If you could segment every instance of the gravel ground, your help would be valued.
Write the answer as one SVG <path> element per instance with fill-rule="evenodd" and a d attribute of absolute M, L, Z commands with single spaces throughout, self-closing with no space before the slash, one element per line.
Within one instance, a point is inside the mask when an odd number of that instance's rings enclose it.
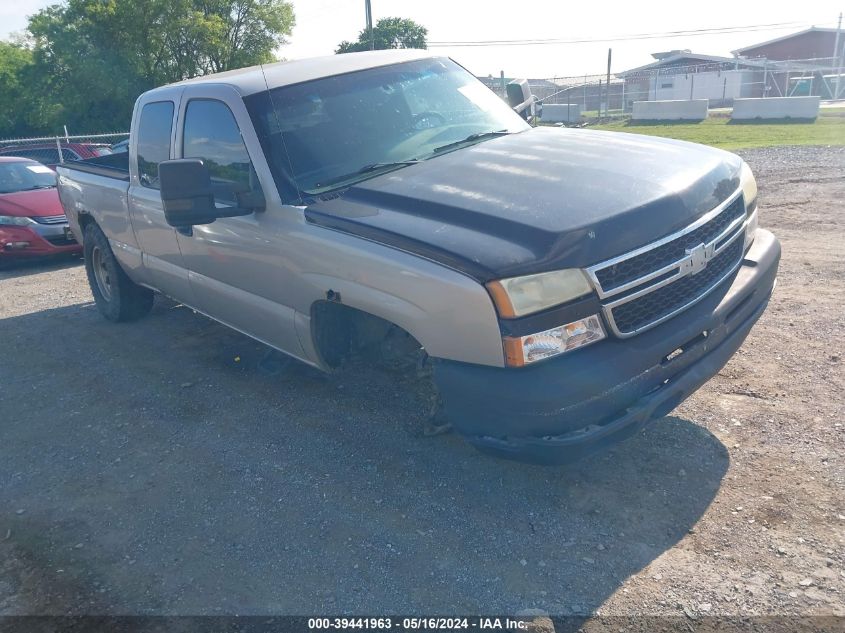
<path fill-rule="evenodd" d="M 171 302 L 159 299 L 152 315 L 133 325 L 110 325 L 97 314 L 78 260 L 21 266 L 0 270 L 0 327 L 3 356 L 0 379 L 0 614 L 100 614 L 507 613 L 533 607 L 556 614 L 663 615 L 845 615 L 845 482 L 843 478 L 843 298 L 845 294 L 845 148 L 772 148 L 742 153 L 759 175 L 763 224 L 781 238 L 784 250 L 779 284 L 769 309 L 735 358 L 688 402 L 623 445 L 565 468 L 533 467 L 484 457 L 453 436 L 424 437 L 422 409 L 408 394 L 407 379 L 372 370 L 328 379 Z"/>

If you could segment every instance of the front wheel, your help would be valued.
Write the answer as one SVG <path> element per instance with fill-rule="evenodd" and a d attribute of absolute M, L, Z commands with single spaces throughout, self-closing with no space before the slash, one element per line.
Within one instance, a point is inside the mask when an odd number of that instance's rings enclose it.
<path fill-rule="evenodd" d="M 130 280 L 117 261 L 105 235 L 96 224 L 90 224 L 85 228 L 84 245 L 84 254 L 87 277 L 98 309 L 109 321 L 118 322 L 135 320 L 147 314 L 153 306 L 154 292 L 136 284 Z"/>

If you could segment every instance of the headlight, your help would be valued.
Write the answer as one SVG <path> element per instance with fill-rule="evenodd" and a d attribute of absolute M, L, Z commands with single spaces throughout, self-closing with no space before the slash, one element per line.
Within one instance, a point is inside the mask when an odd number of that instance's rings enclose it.
<path fill-rule="evenodd" d="M 740 186 L 741 186 L 748 216 L 746 220 L 745 247 L 747 249 L 753 241 L 758 225 L 757 197 L 758 191 L 755 179 L 749 166 L 743 161 L 740 174 Z"/>
<path fill-rule="evenodd" d="M 10 216 L 6 216 L 0 215 L 0 225 L 24 226 L 32 224 L 36 223 L 28 217 Z"/>
<path fill-rule="evenodd" d="M 604 339 L 606 335 L 598 315 L 593 315 L 574 322 L 531 335 L 519 337 L 504 337 L 503 342 L 507 366 L 517 367 L 522 366 L 576 349 Z"/>
<path fill-rule="evenodd" d="M 488 283 L 487 287 L 501 317 L 506 318 L 514 318 L 537 312 L 556 305 L 564 303 L 592 292 L 592 288 L 583 272 L 577 268 L 504 279 Z"/>

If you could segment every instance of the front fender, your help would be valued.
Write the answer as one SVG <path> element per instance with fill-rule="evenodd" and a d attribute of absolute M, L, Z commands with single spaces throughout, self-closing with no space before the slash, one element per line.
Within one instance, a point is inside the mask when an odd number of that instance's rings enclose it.
<path fill-rule="evenodd" d="M 491 300 L 483 286 L 461 273 L 410 254 L 362 241 L 352 236 L 325 232 L 333 238 L 331 248 L 315 252 L 332 252 L 331 261 L 314 259 L 309 264 L 322 270 L 302 271 L 302 279 L 311 290 L 311 300 L 305 308 L 297 310 L 296 321 L 297 334 L 305 352 L 315 360 L 319 359 L 311 333 L 310 312 L 314 302 L 326 300 L 330 292 L 333 300 L 390 322 L 405 330 L 419 342 L 432 357 L 497 367 L 504 365 L 503 351 L 497 316 Z"/>

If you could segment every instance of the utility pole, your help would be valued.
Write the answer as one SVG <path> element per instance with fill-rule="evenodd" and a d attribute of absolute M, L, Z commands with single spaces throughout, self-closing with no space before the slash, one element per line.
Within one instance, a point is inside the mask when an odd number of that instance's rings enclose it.
<path fill-rule="evenodd" d="M 587 109 L 587 76 L 585 73 L 584 80 L 583 101 L 584 101 L 583 108 L 584 111 L 588 110 Z"/>
<path fill-rule="evenodd" d="M 601 118 L 602 114 L 602 96 L 603 92 L 602 79 L 600 76 L 599 80 L 598 93 L 598 117 Z"/>
<path fill-rule="evenodd" d="M 370 50 L 374 50 L 374 40 L 373 27 L 371 5 L 371 0 L 365 0 L 365 10 L 366 28 L 368 33 L 370 44 Z"/>
<path fill-rule="evenodd" d="M 606 87 L 606 93 L 605 115 L 607 116 L 609 115 L 610 95 L 610 78 L 611 66 L 612 50 L 610 47 L 608 50 L 607 64 Z"/>
<path fill-rule="evenodd" d="M 842 73 L 843 62 L 843 58 L 845 58 L 845 47 L 843 47 L 843 54 L 839 55 L 839 45 L 842 26 L 843 13 L 840 11 L 834 45 L 833 54 L 834 62 L 837 67 L 837 72 L 833 97 L 835 99 L 839 99 L 840 89 L 840 77 Z"/>
<path fill-rule="evenodd" d="M 762 97 L 765 98 L 768 96 L 768 71 L 767 66 L 768 62 L 767 58 L 764 58 L 763 67 L 763 84 L 762 88 L 763 92 Z"/>

